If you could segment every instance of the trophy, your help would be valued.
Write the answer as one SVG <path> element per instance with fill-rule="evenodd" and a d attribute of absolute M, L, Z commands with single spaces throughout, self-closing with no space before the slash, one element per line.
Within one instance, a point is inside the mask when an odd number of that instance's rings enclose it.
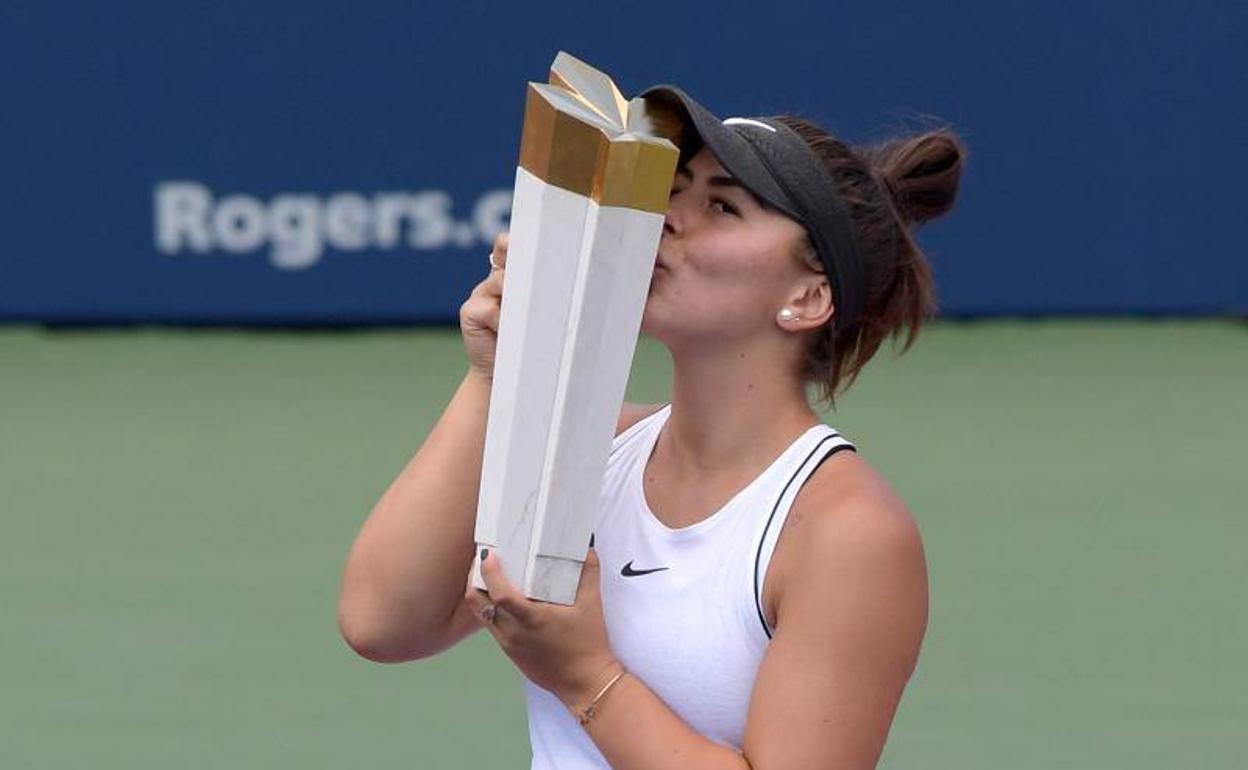
<path fill-rule="evenodd" d="M 531 598 L 572 605 L 599 505 L 606 465 L 629 374 L 678 157 L 679 118 L 642 99 L 625 100 L 609 76 L 561 51 L 552 65 L 549 84 L 528 83 L 519 163 L 516 173 L 506 269 L 475 532 L 478 546 L 472 569 L 473 584 L 481 589 L 479 554 L 483 546 L 495 551 L 509 580 Z"/>

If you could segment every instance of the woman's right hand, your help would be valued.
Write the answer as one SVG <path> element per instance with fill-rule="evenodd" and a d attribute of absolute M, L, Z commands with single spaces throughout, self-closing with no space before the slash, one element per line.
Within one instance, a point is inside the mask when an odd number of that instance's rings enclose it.
<path fill-rule="evenodd" d="M 483 377 L 488 382 L 492 381 L 503 287 L 508 241 L 507 233 L 501 233 L 496 237 L 491 257 L 490 274 L 475 287 L 460 309 L 460 325 L 471 371 Z"/>

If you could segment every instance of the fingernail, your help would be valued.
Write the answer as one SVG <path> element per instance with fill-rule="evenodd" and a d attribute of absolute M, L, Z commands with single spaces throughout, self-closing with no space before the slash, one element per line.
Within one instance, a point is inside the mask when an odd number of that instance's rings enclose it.
<path fill-rule="evenodd" d="M 591 533 L 591 535 L 589 543 L 589 547 L 592 548 L 594 547 L 595 539 L 594 534 Z"/>
<path fill-rule="evenodd" d="M 488 548 L 482 548 L 480 552 L 480 561 L 485 562 L 488 556 L 489 552 Z"/>

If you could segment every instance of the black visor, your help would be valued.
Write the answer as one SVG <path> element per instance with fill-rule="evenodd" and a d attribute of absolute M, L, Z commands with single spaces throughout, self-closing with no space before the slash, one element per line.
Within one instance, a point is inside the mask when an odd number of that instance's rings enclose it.
<path fill-rule="evenodd" d="M 865 280 L 862 262 L 854 241 L 852 225 L 847 209 L 836 189 L 835 182 L 821 160 L 804 140 L 788 127 L 769 118 L 735 118 L 720 120 L 677 87 L 662 85 L 645 90 L 640 96 L 676 110 L 686 128 L 681 150 L 682 161 L 705 145 L 725 169 L 746 188 L 768 204 L 804 226 L 829 278 L 835 303 L 834 326 L 839 332 L 854 324 L 860 315 L 865 295 Z"/>

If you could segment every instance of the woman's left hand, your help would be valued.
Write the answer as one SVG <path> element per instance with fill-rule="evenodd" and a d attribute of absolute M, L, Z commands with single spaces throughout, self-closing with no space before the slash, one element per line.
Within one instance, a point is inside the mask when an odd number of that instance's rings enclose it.
<path fill-rule="evenodd" d="M 590 548 L 584 564 L 574 604 L 567 606 L 531 600 L 508 581 L 494 552 L 489 552 L 481 563 L 481 573 L 488 590 L 484 592 L 469 585 L 466 597 L 468 603 L 503 651 L 529 680 L 557 696 L 572 709 L 588 699 L 619 666 L 610 647 L 602 612 L 599 587 L 600 569 L 595 550 Z"/>

